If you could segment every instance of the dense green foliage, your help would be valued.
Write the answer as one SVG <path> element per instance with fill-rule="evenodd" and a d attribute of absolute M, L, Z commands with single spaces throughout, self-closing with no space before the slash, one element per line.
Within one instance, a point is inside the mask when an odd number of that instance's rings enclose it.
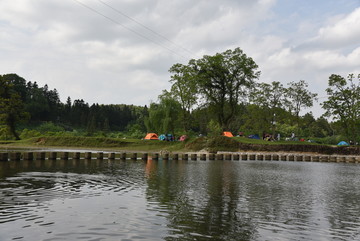
<path fill-rule="evenodd" d="M 329 131 L 329 123 L 324 127 L 322 118 L 315 120 L 311 112 L 301 118 L 300 114 L 305 108 L 312 107 L 317 95 L 307 89 L 308 85 L 304 80 L 290 82 L 288 89 L 279 82 L 265 83 L 257 83 L 256 80 L 260 75 L 257 64 L 239 48 L 210 56 L 206 56 L 197 60 L 191 59 L 187 65 L 175 64 L 170 69 L 172 85 L 168 96 L 179 102 L 183 112 L 182 119 L 187 120 L 183 124 L 183 128 L 178 125 L 177 132 L 187 132 L 191 131 L 212 136 L 220 135 L 222 131 L 232 131 L 235 135 L 242 131 L 245 135 L 254 134 L 264 135 L 269 132 L 274 137 L 279 134 L 283 137 L 290 137 L 294 132 L 298 138 L 322 137 L 335 134 L 333 130 Z M 155 112 L 165 103 L 160 99 L 159 105 L 148 108 L 150 115 Z"/>
<path fill-rule="evenodd" d="M 47 85 L 39 87 L 37 83 L 27 82 L 21 77 L 15 74 L 0 75 L 0 95 L 1 117 L 2 122 L 7 128 L 3 127 L 0 131 L 0 136 L 8 138 L 13 135 L 19 140 L 19 136 L 15 132 L 15 124 L 21 124 L 21 120 L 27 124 L 22 124 L 24 130 L 21 136 L 26 137 L 43 133 L 52 132 L 54 133 L 67 131 L 70 132 L 80 132 L 86 135 L 93 135 L 100 132 L 107 133 L 116 131 L 121 132 L 131 129 L 135 125 L 140 132 L 137 137 L 141 136 L 146 132 L 144 123 L 144 119 L 147 115 L 147 107 L 142 107 L 130 105 L 102 105 L 96 104 L 90 105 L 81 99 L 77 99 L 72 102 L 69 96 L 65 104 L 61 102 L 57 90 L 50 90 Z M 34 131 L 29 131 L 29 129 L 37 129 Z"/>
<path fill-rule="evenodd" d="M 329 79 L 329 86 L 326 90 L 329 97 L 328 100 L 323 103 L 323 107 L 326 111 L 326 115 L 332 117 L 337 120 L 340 128 L 342 128 L 342 132 L 351 140 L 356 140 L 358 141 L 360 129 L 360 74 L 357 78 L 352 74 L 350 74 L 347 79 L 341 76 L 333 74 Z"/>
<path fill-rule="evenodd" d="M 17 89 L 18 85 L 16 85 L 16 80 L 12 81 L 5 76 L 4 77 L 0 76 L 0 119 L 6 126 L 11 135 L 13 135 L 18 141 L 20 138 L 16 131 L 16 124 L 22 121 L 27 119 L 28 113 L 24 111 L 24 102 L 21 97 L 21 92 Z"/>
<path fill-rule="evenodd" d="M 340 140 L 359 142 L 360 124 L 360 90 L 359 83 L 355 83 L 355 78 L 353 74 L 346 79 L 338 75 L 330 75 L 328 89 L 326 89 L 329 98 L 322 103 L 327 115 L 315 119 L 311 112 L 301 115 L 305 108 L 312 107 L 317 95 L 308 90 L 308 84 L 303 80 L 289 82 L 287 88 L 279 82 L 265 83 L 257 83 L 260 72 L 256 63 L 239 48 L 198 59 L 192 59 L 185 65 L 176 63 L 169 69 L 171 88 L 162 92 L 157 102 L 150 103 L 149 107 L 119 104 L 108 105 L 94 104 L 90 105 L 82 99 L 71 100 L 69 96 L 65 103 L 61 102 L 56 88 L 52 90 L 46 85 L 42 87 L 15 74 L 0 75 L 0 140 L 19 139 L 44 136 L 59 137 L 77 137 L 81 136 L 109 138 L 143 138 L 148 131 L 160 134 L 170 133 L 177 137 L 181 135 L 218 137 L 222 131 L 230 131 L 235 135 L 247 136 L 251 134 L 271 135 L 273 140 L 280 136 L 282 140 L 295 134 L 296 139 L 314 140 L 324 143 L 335 144 Z M 330 117 L 331 122 L 324 117 Z"/>
<path fill-rule="evenodd" d="M 198 90 L 204 100 L 204 106 L 209 107 L 209 109 L 216 118 L 221 127 L 225 130 L 229 128 L 236 115 L 240 113 L 238 106 L 243 99 L 247 97 L 249 89 L 254 85 L 254 80 L 258 78 L 260 73 L 257 69 L 258 67 L 254 61 L 244 53 L 239 47 L 234 50 L 228 50 L 222 53 L 218 53 L 213 56 L 207 56 L 195 61 L 190 61 L 189 65 L 196 70 L 194 79 L 198 82 Z"/>

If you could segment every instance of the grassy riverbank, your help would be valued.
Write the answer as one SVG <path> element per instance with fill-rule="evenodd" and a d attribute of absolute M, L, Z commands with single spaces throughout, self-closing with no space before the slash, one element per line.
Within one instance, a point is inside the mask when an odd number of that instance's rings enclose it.
<path fill-rule="evenodd" d="M 96 137 L 54 137 L 52 136 L 48 137 L 40 137 L 17 141 L 0 141 L 0 148 L 14 149 L 19 148 L 26 148 L 37 149 L 50 148 L 73 149 L 71 148 L 82 149 L 93 149 L 98 148 L 112 150 L 127 150 L 150 151 L 159 151 L 161 150 L 178 151 L 184 148 L 185 143 L 181 142 L 167 142 L 155 140 L 125 139 L 114 138 Z"/>
<path fill-rule="evenodd" d="M 193 138 L 183 142 L 178 141 L 172 142 L 153 140 L 127 139 L 96 137 L 44 137 L 46 136 L 17 141 L 0 141 L 0 148 L 5 149 L 29 148 L 32 149 L 57 148 L 64 149 L 97 149 L 121 151 L 121 150 L 138 151 L 158 151 L 163 150 L 175 152 L 204 151 L 210 152 L 227 151 L 231 152 L 242 151 L 267 152 L 308 152 L 326 154 L 360 155 L 360 147 L 341 147 L 329 145 L 324 145 L 313 143 L 294 141 L 277 141 L 273 142 L 236 137 L 230 138 L 221 136 L 213 137 L 205 137 Z"/>

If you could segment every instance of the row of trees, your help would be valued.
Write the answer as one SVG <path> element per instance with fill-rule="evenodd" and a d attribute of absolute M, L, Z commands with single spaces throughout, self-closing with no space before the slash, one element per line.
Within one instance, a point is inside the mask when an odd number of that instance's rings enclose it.
<path fill-rule="evenodd" d="M 62 127 L 64 130 L 81 129 L 90 135 L 98 131 L 108 132 L 117 131 L 137 132 L 140 136 L 146 132 L 182 134 L 187 133 L 218 134 L 224 130 L 236 133 L 241 131 L 247 134 L 279 133 L 283 136 L 295 132 L 298 136 L 311 137 L 323 137 L 337 134 L 341 134 L 349 140 L 358 141 L 360 98 L 359 76 L 349 75 L 347 79 L 338 75 L 331 75 L 329 79 L 329 85 L 327 89 L 328 99 L 322 103 L 325 113 L 323 117 L 315 119 L 311 112 L 301 116 L 304 109 L 312 107 L 317 98 L 317 94 L 309 91 L 307 82 L 303 80 L 290 82 L 285 87 L 281 82 L 263 83 L 256 82 L 261 74 L 256 63 L 239 48 L 194 60 L 190 60 L 187 64 L 174 64 L 170 69 L 171 89 L 163 91 L 158 101 L 150 104 L 149 108 L 145 106 L 121 105 L 90 105 L 83 100 L 77 98 L 72 102 L 69 96 L 66 103 L 61 103 L 57 89 L 50 90 L 47 85 L 39 87 L 36 82 L 32 83 L 15 74 L 0 75 L 0 121 L 17 140 L 16 124 L 22 121 L 24 126 L 35 126 L 45 122 L 50 122 Z M 330 117 L 330 124 L 325 117 Z"/>
<path fill-rule="evenodd" d="M 160 96 L 158 104 L 151 104 L 149 111 L 149 122 L 155 127 L 154 123 L 162 123 L 163 125 L 156 125 L 158 129 L 174 131 L 175 126 L 171 127 L 170 123 L 174 123 L 180 118 L 182 127 L 185 132 L 194 128 L 193 124 L 196 113 L 201 113 L 207 117 L 204 121 L 212 126 L 218 125 L 218 129 L 236 131 L 241 127 L 253 131 L 267 131 L 276 132 L 278 124 L 290 118 L 287 124 L 292 125 L 295 120 L 300 126 L 300 111 L 304 108 L 311 107 L 317 95 L 307 90 L 308 85 L 304 80 L 289 83 L 289 87 L 285 88 L 280 82 L 260 83 L 254 82 L 260 75 L 257 64 L 238 47 L 234 50 L 228 50 L 223 53 L 219 53 L 213 56 L 205 56 L 198 60 L 190 60 L 187 65 L 175 64 L 170 69 L 172 85 L 170 91 L 166 91 Z M 165 119 L 158 118 L 165 115 Z M 182 113 L 179 117 L 177 113 Z"/>
<path fill-rule="evenodd" d="M 186 64 L 175 64 L 170 69 L 172 86 L 169 91 L 165 90 L 159 97 L 158 103 L 151 103 L 149 110 L 149 117 L 146 122 L 148 129 L 159 132 L 169 131 L 174 132 L 179 131 L 180 126 L 183 133 L 192 130 L 204 133 L 211 131 L 216 134 L 225 130 L 235 132 L 242 131 L 260 134 L 264 132 L 275 134 L 289 135 L 293 133 L 306 137 L 322 137 L 337 134 L 341 134 L 349 140 L 358 141 L 360 128 L 359 107 L 360 100 L 359 83 L 355 84 L 355 75 L 349 75 L 347 79 L 338 75 L 331 75 L 329 79 L 329 86 L 326 90 L 329 98 L 321 104 L 326 112 L 325 115 L 315 120 L 311 112 L 300 117 L 300 113 L 307 108 L 312 107 L 317 98 L 317 94 L 308 90 L 308 83 L 303 80 L 289 82 L 287 86 L 275 81 L 271 83 L 260 83 L 256 82 L 260 75 L 258 67 L 252 58 L 248 57 L 239 47 L 222 53 L 218 53 L 213 56 L 206 56 L 197 60 L 191 60 Z M 327 121 L 326 117 L 333 121 L 331 126 Z"/>
<path fill-rule="evenodd" d="M 30 128 L 43 124 L 45 122 L 51 122 L 61 127 L 65 131 L 71 131 L 74 129 L 79 129 L 83 130 L 90 135 L 98 131 L 102 131 L 106 132 L 113 131 L 123 131 L 132 126 L 135 126 L 143 132 L 145 132 L 144 119 L 147 115 L 147 107 L 142 107 L 130 105 L 102 105 L 96 104 L 90 105 L 81 99 L 76 99 L 72 102 L 69 96 L 65 104 L 61 102 L 57 90 L 50 90 L 47 85 L 39 87 L 37 83 L 28 82 L 23 78 L 15 74 L 7 74 L 0 77 L 0 117 L 1 123 L 7 128 L 2 128 L 3 132 L 9 131 L 16 139 L 20 139 L 15 126 Z"/>

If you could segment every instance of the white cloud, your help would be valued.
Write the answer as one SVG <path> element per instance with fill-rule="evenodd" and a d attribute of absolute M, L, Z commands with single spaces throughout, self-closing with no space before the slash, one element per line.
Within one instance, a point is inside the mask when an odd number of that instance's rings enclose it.
<path fill-rule="evenodd" d="M 358 62 L 354 62 L 354 60 L 359 59 L 359 52 L 358 50 L 351 53 L 352 54 L 346 55 L 342 54 L 335 51 L 327 50 L 323 51 L 318 51 L 306 53 L 304 56 L 304 59 L 309 62 L 307 63 L 309 64 L 320 70 L 323 69 L 333 70 L 334 69 L 345 69 L 352 66 L 358 66 Z"/>
<path fill-rule="evenodd" d="M 300 48 L 321 49 L 343 49 L 346 47 L 351 47 L 353 48 L 359 46 L 360 32 L 360 7 L 353 10 L 350 14 L 346 15 L 336 16 L 328 22 L 318 30 L 317 35 L 312 38 L 307 40 Z"/>
<path fill-rule="evenodd" d="M 360 46 L 354 50 L 347 56 L 348 62 L 350 66 L 357 67 L 357 71 L 359 71 L 360 55 Z"/>
<path fill-rule="evenodd" d="M 319 41 L 323 41 L 323 42 L 331 44 L 334 46 L 341 47 L 344 45 L 355 44 L 359 44 L 360 34 L 360 8 L 357 8 L 350 14 L 333 25 L 323 27 L 319 31 L 319 36 L 317 37 Z"/>

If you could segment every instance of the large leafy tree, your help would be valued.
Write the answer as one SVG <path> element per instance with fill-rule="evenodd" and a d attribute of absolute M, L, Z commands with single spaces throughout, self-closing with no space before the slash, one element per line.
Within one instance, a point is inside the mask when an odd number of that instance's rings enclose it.
<path fill-rule="evenodd" d="M 17 92 L 20 96 L 23 102 L 26 103 L 27 99 L 27 93 L 28 89 L 26 84 L 26 80 L 23 78 L 17 75 L 17 74 L 12 73 L 10 74 L 5 74 L 2 76 L 4 81 L 9 81 L 7 82 L 11 83 L 13 91 Z"/>
<path fill-rule="evenodd" d="M 151 103 L 148 111 L 149 115 L 145 120 L 145 124 L 148 132 L 165 133 L 170 133 L 175 134 L 176 130 L 179 125 L 179 116 L 181 112 L 181 107 L 179 103 L 174 99 L 171 96 L 168 91 L 164 91 L 164 93 L 159 96 L 159 103 Z"/>
<path fill-rule="evenodd" d="M 241 116 L 243 124 L 240 128 L 241 131 L 245 131 L 250 132 L 247 134 L 260 134 L 264 132 L 265 130 L 269 130 L 271 129 L 271 125 L 269 120 L 268 119 L 268 113 L 266 113 L 262 107 L 256 104 L 250 104 L 246 106 L 246 112 Z"/>
<path fill-rule="evenodd" d="M 239 103 L 244 100 L 250 87 L 254 84 L 254 80 L 258 78 L 260 74 L 258 67 L 254 60 L 246 55 L 239 47 L 233 50 L 228 50 L 222 53 L 218 53 L 212 56 L 207 55 L 200 59 L 195 61 L 190 61 L 189 64 L 196 72 L 196 80 L 198 81 L 199 93 L 201 93 L 204 98 L 205 102 L 216 116 L 220 125 L 224 130 L 229 128 L 231 122 L 236 115 L 239 109 Z"/>
<path fill-rule="evenodd" d="M 172 84 L 171 88 L 171 92 L 172 97 L 180 103 L 182 111 L 182 122 L 183 128 L 185 132 L 189 130 L 190 126 L 191 118 L 191 112 L 193 108 L 197 103 L 198 93 L 197 84 L 195 76 L 194 68 L 191 68 L 190 65 L 174 64 L 169 71 L 172 75 L 170 81 Z"/>
<path fill-rule="evenodd" d="M 279 82 L 275 81 L 270 84 L 266 83 L 261 83 L 257 84 L 250 95 L 250 98 L 253 103 L 260 107 L 261 111 L 262 109 L 263 116 L 262 118 L 266 120 L 266 122 L 270 124 L 270 126 L 273 136 L 276 130 L 276 125 L 278 121 L 279 116 L 285 106 L 289 104 L 285 94 L 287 89 Z"/>
<path fill-rule="evenodd" d="M 0 121 L 6 125 L 10 133 L 14 136 L 16 140 L 19 140 L 20 138 L 16 131 L 16 124 L 29 118 L 29 114 L 24 111 L 24 104 L 19 93 L 15 90 L 14 85 L 11 80 L 4 79 L 0 74 Z"/>
<path fill-rule="evenodd" d="M 299 115 L 301 110 L 305 108 L 309 108 L 313 106 L 313 102 L 316 101 L 317 94 L 309 91 L 307 82 L 303 80 L 301 80 L 297 82 L 293 81 L 289 83 L 289 86 L 286 92 L 289 101 L 289 105 L 288 105 L 291 112 L 295 115 L 298 127 L 299 127 L 299 123 L 300 119 Z"/>
<path fill-rule="evenodd" d="M 339 75 L 333 74 L 329 77 L 328 85 L 329 85 L 326 91 L 329 99 L 325 101 L 321 104 L 326 111 L 324 115 L 329 116 L 338 121 L 342 128 L 349 141 L 354 141 L 358 138 L 357 134 L 359 130 L 360 118 L 360 74 L 356 78 L 354 74 L 350 74 L 347 78 L 345 78 Z"/>

